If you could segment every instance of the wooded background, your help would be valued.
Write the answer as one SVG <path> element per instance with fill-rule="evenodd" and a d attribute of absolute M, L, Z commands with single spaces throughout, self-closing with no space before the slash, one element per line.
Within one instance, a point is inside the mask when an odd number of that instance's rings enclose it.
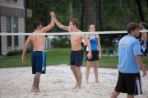
<path fill-rule="evenodd" d="M 28 24 L 29 24 L 33 24 L 31 23 L 36 20 L 40 20 L 44 25 L 47 25 L 49 22 L 50 21 L 49 12 L 53 10 L 54 11 L 55 11 L 59 20 L 63 23 L 68 25 L 69 20 L 74 17 L 78 18 L 80 22 L 80 29 L 85 31 L 87 29 L 87 25 L 91 24 L 92 23 L 96 24 L 97 30 L 121 30 L 126 29 L 126 26 L 128 22 L 136 22 L 143 21 L 146 23 L 148 23 L 148 0 L 28 0 L 28 8 L 32 9 L 33 13 L 33 17 L 29 19 L 28 20 Z M 28 26 L 27 31 L 31 31 L 32 30 L 29 25 Z"/>
<path fill-rule="evenodd" d="M 126 25 L 130 22 L 137 22 L 144 21 L 146 26 L 144 27 L 147 27 L 148 19 L 148 0 L 28 0 L 27 3 L 27 7 L 31 9 L 32 9 L 33 14 L 32 17 L 33 18 L 27 19 L 27 32 L 32 32 L 32 25 L 33 21 L 38 20 L 42 22 L 44 24 L 42 25 L 47 25 L 50 21 L 50 19 L 49 12 L 53 10 L 56 13 L 57 17 L 63 24 L 68 25 L 70 19 L 74 17 L 79 19 L 79 28 L 83 31 L 87 31 L 87 26 L 92 23 L 94 23 L 96 26 L 96 30 L 99 31 L 122 30 L 126 30 Z M 101 41 L 103 38 L 103 41 L 107 40 L 109 42 L 115 38 L 119 36 L 120 35 L 105 35 L 101 36 Z M 56 27 L 51 31 L 54 32 L 63 32 L 63 31 Z"/>

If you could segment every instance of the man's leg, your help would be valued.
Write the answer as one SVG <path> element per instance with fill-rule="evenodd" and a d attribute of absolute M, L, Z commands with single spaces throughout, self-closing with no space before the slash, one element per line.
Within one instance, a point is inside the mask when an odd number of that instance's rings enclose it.
<path fill-rule="evenodd" d="M 34 77 L 34 82 L 33 83 L 32 90 L 35 92 L 40 92 L 39 87 L 39 85 L 41 73 L 37 72 Z"/>
<path fill-rule="evenodd" d="M 134 95 L 127 95 L 127 98 L 134 98 Z"/>
<path fill-rule="evenodd" d="M 94 73 L 96 81 L 96 83 L 99 83 L 98 76 L 98 61 L 95 61 L 93 62 L 94 66 Z"/>
<path fill-rule="evenodd" d="M 77 86 L 78 82 L 76 70 L 75 65 L 71 65 L 71 69 L 74 75 L 76 82 L 76 86 L 75 84 L 74 90 Z"/>
<path fill-rule="evenodd" d="M 88 83 L 89 76 L 90 72 L 90 68 L 91 64 L 90 66 L 90 61 L 86 61 L 86 82 Z"/>
<path fill-rule="evenodd" d="M 120 93 L 115 91 L 114 91 L 111 96 L 111 98 L 117 98 Z"/>
<path fill-rule="evenodd" d="M 82 73 L 80 67 L 75 66 L 76 68 L 76 72 L 77 76 L 76 74 L 78 82 L 77 83 L 77 89 L 80 89 L 81 88 L 82 80 Z"/>

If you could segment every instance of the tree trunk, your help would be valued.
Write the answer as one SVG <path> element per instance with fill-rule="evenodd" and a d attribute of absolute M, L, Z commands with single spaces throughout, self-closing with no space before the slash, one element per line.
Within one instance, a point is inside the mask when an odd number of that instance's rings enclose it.
<path fill-rule="evenodd" d="M 82 0 L 81 4 L 82 3 L 81 17 L 81 19 L 80 20 L 82 21 L 80 21 L 81 25 L 80 29 L 82 30 L 86 29 L 84 27 L 84 0 Z"/>
<path fill-rule="evenodd" d="M 99 30 L 103 30 L 102 17 L 102 5 L 100 4 L 102 4 L 101 0 L 96 0 L 96 29 Z"/>
<path fill-rule="evenodd" d="M 96 26 L 96 12 L 95 7 L 96 9 L 95 0 L 84 0 L 84 13 L 83 11 L 84 15 L 84 26 L 86 29 L 88 25 L 91 24 L 95 24 Z"/>
<path fill-rule="evenodd" d="M 146 0 L 147 8 L 148 10 L 148 0 Z"/>
<path fill-rule="evenodd" d="M 122 9 L 122 0 L 119 0 L 119 8 L 121 12 Z"/>
<path fill-rule="evenodd" d="M 70 19 L 73 18 L 73 0 L 69 0 L 69 7 L 70 15 Z"/>
<path fill-rule="evenodd" d="M 141 21 L 144 21 L 144 16 L 142 11 L 141 0 L 135 0 L 135 1 L 137 5 L 140 17 Z"/>

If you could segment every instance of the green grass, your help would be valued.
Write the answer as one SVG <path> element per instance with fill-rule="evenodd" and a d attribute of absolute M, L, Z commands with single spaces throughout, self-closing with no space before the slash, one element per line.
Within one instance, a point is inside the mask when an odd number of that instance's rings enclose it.
<path fill-rule="evenodd" d="M 46 53 L 46 61 L 47 65 L 52 65 L 67 64 L 68 66 L 69 62 L 70 52 L 70 48 L 52 48 L 54 49 L 49 49 Z M 27 53 L 26 58 L 26 63 L 22 63 L 21 60 L 21 55 L 7 56 L 0 58 L 0 68 L 18 67 L 32 66 L 31 65 L 31 53 Z M 116 68 L 118 60 L 118 58 L 116 57 L 111 57 L 105 56 L 107 57 L 102 57 L 99 61 L 99 67 L 112 68 Z M 147 71 L 148 69 L 148 57 L 143 57 L 143 60 L 146 66 Z M 83 64 L 84 66 L 85 64 L 85 59 Z"/>
<path fill-rule="evenodd" d="M 102 57 L 99 61 L 99 62 L 100 67 L 112 68 L 116 68 L 117 66 L 118 61 L 118 57 L 112 57 L 106 56 L 108 57 Z M 148 57 L 142 57 L 144 63 L 147 70 L 148 70 Z"/>

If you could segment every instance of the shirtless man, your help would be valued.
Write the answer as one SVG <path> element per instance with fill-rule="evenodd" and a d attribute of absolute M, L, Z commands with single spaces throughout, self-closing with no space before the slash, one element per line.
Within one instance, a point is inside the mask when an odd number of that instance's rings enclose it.
<path fill-rule="evenodd" d="M 39 85 L 41 73 L 44 74 L 45 74 L 46 70 L 46 56 L 44 52 L 43 52 L 45 48 L 45 35 L 30 35 L 27 39 L 24 46 L 22 54 L 22 62 L 25 62 L 25 56 L 27 48 L 30 43 L 33 45 L 32 60 L 32 74 L 35 74 L 33 83 L 32 88 L 32 92 L 38 93 L 39 91 L 40 93 Z M 53 28 L 55 24 L 55 21 L 53 17 L 53 12 L 50 12 L 51 17 L 51 21 L 50 24 L 45 27 L 42 27 L 42 26 L 40 22 L 36 22 L 33 24 L 34 30 L 33 34 L 34 32 L 34 34 L 41 33 L 45 33 Z"/>
<path fill-rule="evenodd" d="M 87 55 L 88 58 L 91 58 L 91 54 L 92 56 L 90 49 L 91 51 L 90 46 L 90 44 L 88 40 L 85 35 L 81 35 L 83 34 L 79 35 L 71 35 L 70 42 L 71 40 L 71 52 L 70 59 L 71 69 L 74 75 L 76 80 L 76 84 L 74 88 L 75 89 L 80 89 L 81 87 L 82 79 L 82 75 L 80 67 L 82 65 L 83 59 L 83 51 L 81 45 L 82 39 L 84 39 L 84 40 L 88 46 L 89 50 L 88 54 Z M 82 32 L 78 29 L 77 25 L 78 27 L 78 20 L 76 19 L 71 19 L 69 23 L 69 26 L 65 26 L 60 23 L 57 19 L 55 15 L 55 22 L 58 27 L 69 32 Z"/>

